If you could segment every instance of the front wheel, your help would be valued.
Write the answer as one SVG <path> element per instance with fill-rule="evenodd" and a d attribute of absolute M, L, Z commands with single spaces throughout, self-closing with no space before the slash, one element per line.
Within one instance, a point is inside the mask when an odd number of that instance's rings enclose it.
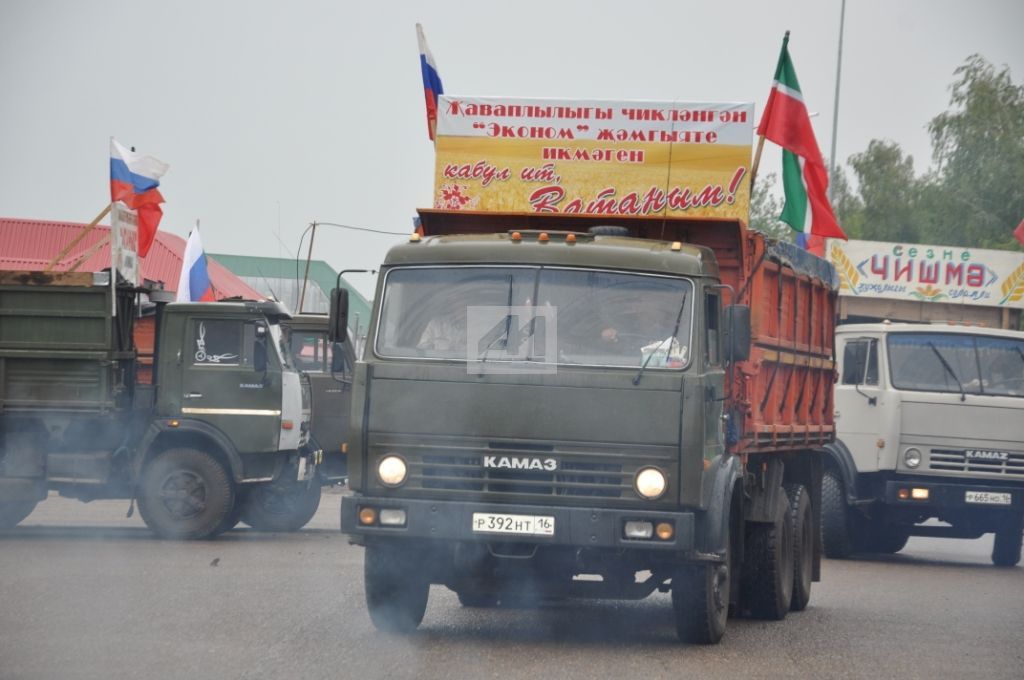
<path fill-rule="evenodd" d="M 306 525 L 315 514 L 321 500 L 321 486 L 315 479 L 312 484 L 298 483 L 289 487 L 280 487 L 267 484 L 255 487 L 248 492 L 242 508 L 241 520 L 258 531 L 276 532 L 296 531 Z"/>
<path fill-rule="evenodd" d="M 1024 517 L 1019 516 L 1003 523 L 996 531 L 992 554 L 992 561 L 995 566 L 1004 567 L 1013 567 L 1020 562 L 1022 550 L 1022 531 L 1024 531 Z"/>
<path fill-rule="evenodd" d="M 371 620 L 377 629 L 390 632 L 407 633 L 416 629 L 423 619 L 429 595 L 429 582 L 423 575 L 423 565 L 418 563 L 408 554 L 392 548 L 371 545 L 365 548 L 364 569 L 364 586 L 366 602 Z"/>
<path fill-rule="evenodd" d="M 39 501 L 8 501 L 6 502 L 0 502 L 0 529 L 9 529 L 14 527 L 31 514 Z"/>
<path fill-rule="evenodd" d="M 822 481 L 822 492 L 821 523 L 822 541 L 824 553 L 827 557 L 835 559 L 848 557 L 854 552 L 855 542 L 848 511 L 844 485 L 841 476 L 833 470 L 825 470 Z"/>
<path fill-rule="evenodd" d="M 904 548 L 908 541 L 910 533 L 909 528 L 890 524 L 883 522 L 874 522 L 867 527 L 864 543 L 866 551 L 884 554 L 895 554 Z"/>
<path fill-rule="evenodd" d="M 719 564 L 705 564 L 680 566 L 672 578 L 671 593 L 677 636 L 682 642 L 700 644 L 717 644 L 724 635 L 728 618 L 731 586 L 731 548 L 727 546 L 724 562 Z"/>
<path fill-rule="evenodd" d="M 160 537 L 175 539 L 202 539 L 211 537 L 222 531 L 227 522 L 235 501 L 233 484 L 225 467 L 207 453 L 191 448 L 173 448 L 160 454 L 147 465 L 142 475 L 138 500 L 139 511 L 147 526 Z"/>

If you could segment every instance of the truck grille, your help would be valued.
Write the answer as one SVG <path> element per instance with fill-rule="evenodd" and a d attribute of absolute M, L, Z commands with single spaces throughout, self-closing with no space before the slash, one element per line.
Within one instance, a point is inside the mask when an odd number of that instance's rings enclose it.
<path fill-rule="evenodd" d="M 482 468 L 482 457 L 428 456 L 423 457 L 420 468 L 422 489 L 468 491 L 482 493 L 550 495 L 619 498 L 630 488 L 629 480 L 623 478 L 622 465 L 573 461 L 563 462 L 560 469 L 552 472 Z"/>
<path fill-rule="evenodd" d="M 409 479 L 400 492 L 427 495 L 443 494 L 451 498 L 471 497 L 475 499 L 548 502 L 572 504 L 586 498 L 616 499 L 642 502 L 633 490 L 633 478 L 640 468 L 653 465 L 665 471 L 671 479 L 677 479 L 677 468 L 673 447 L 586 444 L 547 444 L 474 441 L 415 442 L 408 438 L 388 438 L 370 444 L 371 463 L 389 452 L 397 452 L 405 459 L 409 469 Z M 483 467 L 484 455 L 515 458 L 556 459 L 559 465 L 555 470 L 518 469 Z"/>
<path fill-rule="evenodd" d="M 964 450 L 948 449 L 931 449 L 929 466 L 931 470 L 947 472 L 977 473 L 995 475 L 1005 475 L 1024 478 L 1024 453 L 1008 452 L 1008 460 L 974 459 L 968 460 Z"/>

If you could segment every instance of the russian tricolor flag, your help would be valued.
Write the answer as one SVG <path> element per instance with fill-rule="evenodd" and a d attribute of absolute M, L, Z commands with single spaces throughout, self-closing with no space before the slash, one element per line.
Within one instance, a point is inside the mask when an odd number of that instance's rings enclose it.
<path fill-rule="evenodd" d="M 148 252 L 154 239 L 163 212 L 159 206 L 164 200 L 158 189 L 159 180 L 168 169 L 168 165 L 152 157 L 143 155 L 126 148 L 111 137 L 110 163 L 111 202 L 121 202 L 138 214 L 138 230 L 139 256 L 144 257 Z"/>
<path fill-rule="evenodd" d="M 184 253 L 176 296 L 176 300 L 180 302 L 210 302 L 215 301 L 214 294 L 207 266 L 207 260 L 201 244 L 198 227 L 189 234 Z"/>
<path fill-rule="evenodd" d="M 422 26 L 417 22 L 416 27 L 419 46 L 420 60 L 425 96 L 429 138 L 434 141 L 437 117 L 437 105 L 439 97 L 443 94 L 443 87 L 432 55 L 427 45 Z"/>

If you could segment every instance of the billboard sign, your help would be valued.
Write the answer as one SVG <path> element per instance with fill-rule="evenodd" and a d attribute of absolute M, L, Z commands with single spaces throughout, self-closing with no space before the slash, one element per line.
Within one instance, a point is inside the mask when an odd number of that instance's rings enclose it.
<path fill-rule="evenodd" d="M 633 102 L 465 97 L 445 95 L 440 98 L 436 140 L 434 207 L 449 210 L 642 216 L 687 216 L 749 219 L 749 179 L 754 111 L 752 103 Z"/>
<path fill-rule="evenodd" d="M 840 281 L 840 294 L 845 296 L 878 297 L 893 299 L 1016 308 L 1024 308 L 1024 253 L 957 247 L 850 240 L 845 241 L 829 239 L 827 258 L 836 268 Z"/>

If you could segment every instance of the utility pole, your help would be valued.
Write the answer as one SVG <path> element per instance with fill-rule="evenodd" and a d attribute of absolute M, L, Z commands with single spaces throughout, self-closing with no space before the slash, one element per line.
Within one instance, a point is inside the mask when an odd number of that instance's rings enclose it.
<path fill-rule="evenodd" d="M 834 103 L 832 135 L 830 157 L 830 163 L 828 196 L 830 203 L 833 203 L 836 171 L 836 151 L 838 116 L 840 88 L 841 68 L 845 10 L 845 0 L 842 0 L 841 7 L 840 25 L 838 46 L 837 63 L 837 68 Z"/>

